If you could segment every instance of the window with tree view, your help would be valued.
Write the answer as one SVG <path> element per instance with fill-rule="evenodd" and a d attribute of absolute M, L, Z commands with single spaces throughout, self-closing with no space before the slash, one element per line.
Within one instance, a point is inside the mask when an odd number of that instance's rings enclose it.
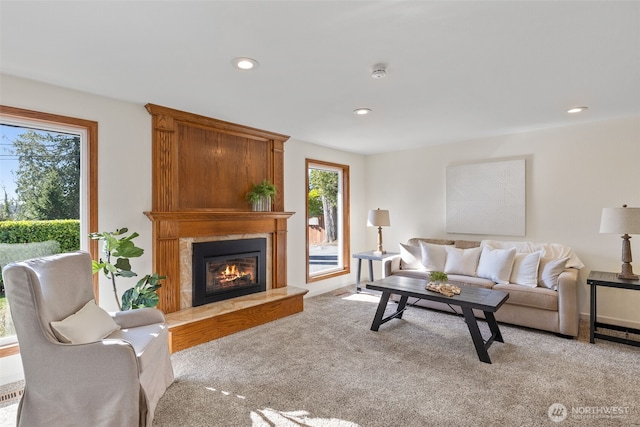
<path fill-rule="evenodd" d="M 348 259 L 349 247 L 348 201 L 349 197 L 349 166 L 307 159 L 306 163 L 307 171 L 307 282 L 324 279 L 333 276 L 350 272 Z"/>
<path fill-rule="evenodd" d="M 87 224 L 81 225 L 81 219 L 85 210 L 81 193 L 85 185 L 82 181 L 83 171 L 87 166 L 82 163 L 83 142 L 87 131 L 63 126 L 48 126 L 44 123 L 0 117 L 0 267 L 15 261 L 81 249 L 81 232 L 87 228 Z M 0 346 L 15 341 L 15 330 L 11 321 L 4 291 L 4 283 L 0 280 Z"/>

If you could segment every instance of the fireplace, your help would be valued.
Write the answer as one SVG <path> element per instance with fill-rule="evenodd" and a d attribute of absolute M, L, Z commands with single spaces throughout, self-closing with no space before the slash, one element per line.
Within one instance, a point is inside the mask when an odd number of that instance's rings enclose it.
<path fill-rule="evenodd" d="M 266 291 L 266 239 L 262 238 L 227 240 L 193 243 L 193 252 L 192 269 L 193 273 L 192 288 L 192 306 L 197 306 L 259 292 Z"/>

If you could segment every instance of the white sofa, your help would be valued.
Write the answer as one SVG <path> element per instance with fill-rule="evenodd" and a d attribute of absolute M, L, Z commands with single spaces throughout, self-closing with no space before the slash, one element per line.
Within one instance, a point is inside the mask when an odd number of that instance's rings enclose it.
<path fill-rule="evenodd" d="M 579 318 L 578 305 L 578 269 L 585 267 L 570 247 L 564 245 L 551 243 L 519 242 L 488 240 L 476 241 L 418 238 L 411 238 L 406 245 L 400 244 L 400 255 L 386 259 L 383 263 L 383 276 L 396 275 L 428 279 L 431 271 L 442 271 L 448 274 L 450 283 L 501 290 L 509 292 L 509 299 L 495 314 L 496 319 L 501 322 L 549 331 L 567 337 L 576 337 L 578 333 Z M 451 308 L 445 304 L 431 301 L 410 299 L 409 303 L 450 312 Z M 476 312 L 479 317 L 483 312 Z"/>

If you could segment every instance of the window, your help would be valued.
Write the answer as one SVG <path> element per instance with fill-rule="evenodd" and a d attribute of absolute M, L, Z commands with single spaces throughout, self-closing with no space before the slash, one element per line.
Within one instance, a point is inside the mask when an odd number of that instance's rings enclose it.
<path fill-rule="evenodd" d="M 307 283 L 350 273 L 349 252 L 349 166 L 314 160 L 306 159 L 306 185 L 307 197 L 306 201 L 307 245 Z"/>
<path fill-rule="evenodd" d="M 0 124 L 7 125 L 8 129 L 33 130 L 34 134 L 49 135 L 54 139 L 66 136 L 70 139 L 80 142 L 80 168 L 79 191 L 75 197 L 80 203 L 74 207 L 79 214 L 80 224 L 80 248 L 89 251 L 94 259 L 98 257 L 98 242 L 88 239 L 89 232 L 97 230 L 97 122 L 4 106 L 0 106 Z M 14 336 L 1 338 L 0 347 L 0 357 L 14 354 L 18 351 Z M 94 277 L 94 289 L 97 289 L 97 277 Z M 4 209 L 7 204 L 6 197 L 2 203 Z M 5 170 L 1 176 L 6 177 Z M 61 194 L 67 194 L 65 189 Z M 8 143 L 4 139 L 3 144 Z M 1 154 L 7 154 L 4 150 Z M 52 191 L 58 190 L 53 187 Z"/>

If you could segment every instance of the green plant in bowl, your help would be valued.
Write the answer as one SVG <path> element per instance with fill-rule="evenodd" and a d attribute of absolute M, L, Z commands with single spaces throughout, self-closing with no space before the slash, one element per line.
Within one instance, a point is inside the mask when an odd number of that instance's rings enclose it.
<path fill-rule="evenodd" d="M 429 276 L 430 281 L 436 283 L 446 283 L 448 280 L 448 276 L 446 273 L 442 272 L 431 272 Z"/>

